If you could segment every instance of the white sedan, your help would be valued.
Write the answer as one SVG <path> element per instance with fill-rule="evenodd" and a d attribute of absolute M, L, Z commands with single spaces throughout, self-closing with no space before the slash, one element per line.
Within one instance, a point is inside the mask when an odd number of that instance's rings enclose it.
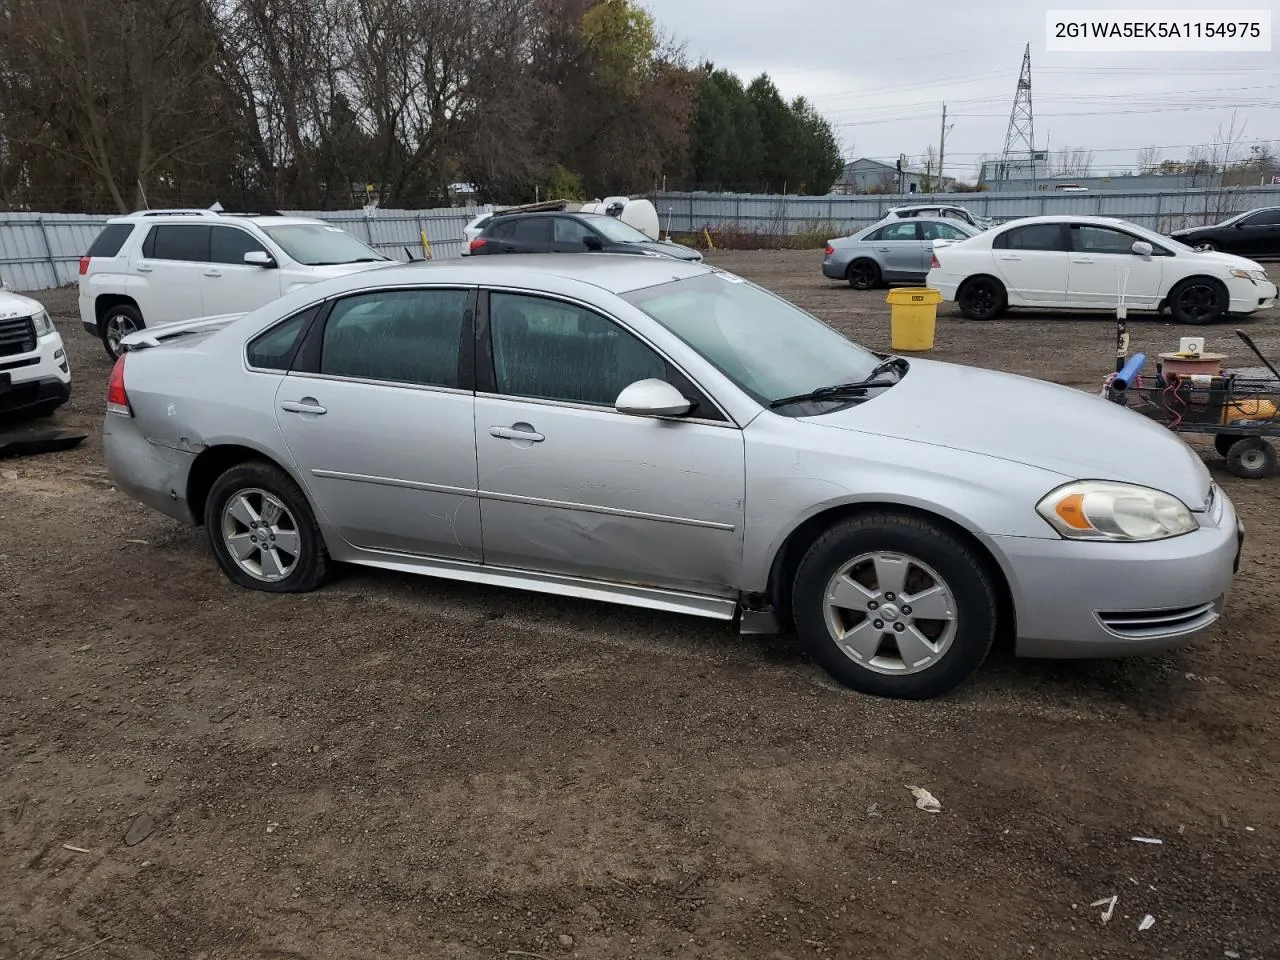
<path fill-rule="evenodd" d="M 945 300 L 956 301 L 965 317 L 976 320 L 992 319 L 1011 307 L 1115 310 L 1122 299 L 1129 309 L 1158 311 L 1168 308 L 1178 323 L 1203 324 L 1229 315 L 1243 315 L 1274 306 L 1278 289 L 1258 263 L 1238 256 L 1194 249 L 1124 220 L 1096 217 L 1048 216 L 1024 218 L 957 243 L 936 242 L 927 285 L 941 292 Z"/>

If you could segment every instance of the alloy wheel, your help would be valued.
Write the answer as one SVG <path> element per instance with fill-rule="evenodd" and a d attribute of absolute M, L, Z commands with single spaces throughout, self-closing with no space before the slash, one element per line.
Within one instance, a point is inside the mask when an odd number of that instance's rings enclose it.
<path fill-rule="evenodd" d="M 285 504 L 273 494 L 261 489 L 252 488 L 239 491 L 228 499 L 221 518 L 221 536 L 228 554 L 240 570 L 261 582 L 275 582 L 287 578 L 298 565 L 301 541 L 297 522 Z"/>

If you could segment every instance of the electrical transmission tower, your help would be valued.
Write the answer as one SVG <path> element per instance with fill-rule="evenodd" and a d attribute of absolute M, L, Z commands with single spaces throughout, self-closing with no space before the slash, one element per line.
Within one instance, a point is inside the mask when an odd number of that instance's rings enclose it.
<path fill-rule="evenodd" d="M 1001 162 L 1000 179 L 1010 179 L 1011 166 L 1024 158 L 1030 163 L 1031 179 L 1036 180 L 1033 110 L 1032 105 L 1030 43 L 1025 48 L 1021 71 L 1013 103 Z"/>

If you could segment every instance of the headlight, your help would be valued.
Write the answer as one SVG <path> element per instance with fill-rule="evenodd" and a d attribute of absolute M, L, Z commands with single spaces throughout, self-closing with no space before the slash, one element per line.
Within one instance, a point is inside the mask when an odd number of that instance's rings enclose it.
<path fill-rule="evenodd" d="M 1038 503 L 1037 512 L 1065 538 L 1077 540 L 1126 541 L 1154 541 L 1182 535 L 1197 530 L 1198 524 L 1188 507 L 1173 496 L 1153 489 L 1122 483 L 1095 481 L 1083 481 L 1065 485 L 1052 492 Z"/>
<path fill-rule="evenodd" d="M 32 317 L 35 333 L 37 337 L 42 337 L 47 335 L 53 333 L 55 329 L 46 310 L 41 310 Z"/>
<path fill-rule="evenodd" d="M 1232 277 L 1243 279 L 1258 280 L 1264 280 L 1268 279 L 1264 270 L 1246 270 L 1234 269 L 1230 271 Z"/>

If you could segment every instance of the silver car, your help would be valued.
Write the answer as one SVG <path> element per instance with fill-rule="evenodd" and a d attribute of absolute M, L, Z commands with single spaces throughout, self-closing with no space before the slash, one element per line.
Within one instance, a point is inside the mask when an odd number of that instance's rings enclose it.
<path fill-rule="evenodd" d="M 1185 641 L 1214 624 L 1222 610 L 1243 535 L 1230 502 L 1189 447 L 1154 423 L 1091 394 L 982 369 L 871 353 L 787 302 L 734 275 L 703 265 L 656 258 L 548 255 L 388 267 L 307 286 L 238 319 L 216 318 L 134 333 L 110 378 L 103 440 L 108 471 L 123 491 L 179 521 L 204 525 L 216 561 L 242 587 L 273 592 L 306 591 L 323 584 L 336 561 L 739 621 L 745 633 L 794 628 L 821 664 L 842 683 L 873 694 L 920 699 L 949 691 L 980 665 L 997 635 L 1016 636 L 1018 653 L 1046 657 L 1109 656 L 1155 650 Z"/>
<path fill-rule="evenodd" d="M 893 282 L 923 283 L 930 269 L 934 241 L 958 242 L 980 234 L 981 230 L 966 223 L 949 219 L 915 217 L 886 221 L 867 227 L 849 236 L 830 240 L 825 246 L 822 273 L 830 279 L 845 280 L 856 289 L 867 290 Z"/>

